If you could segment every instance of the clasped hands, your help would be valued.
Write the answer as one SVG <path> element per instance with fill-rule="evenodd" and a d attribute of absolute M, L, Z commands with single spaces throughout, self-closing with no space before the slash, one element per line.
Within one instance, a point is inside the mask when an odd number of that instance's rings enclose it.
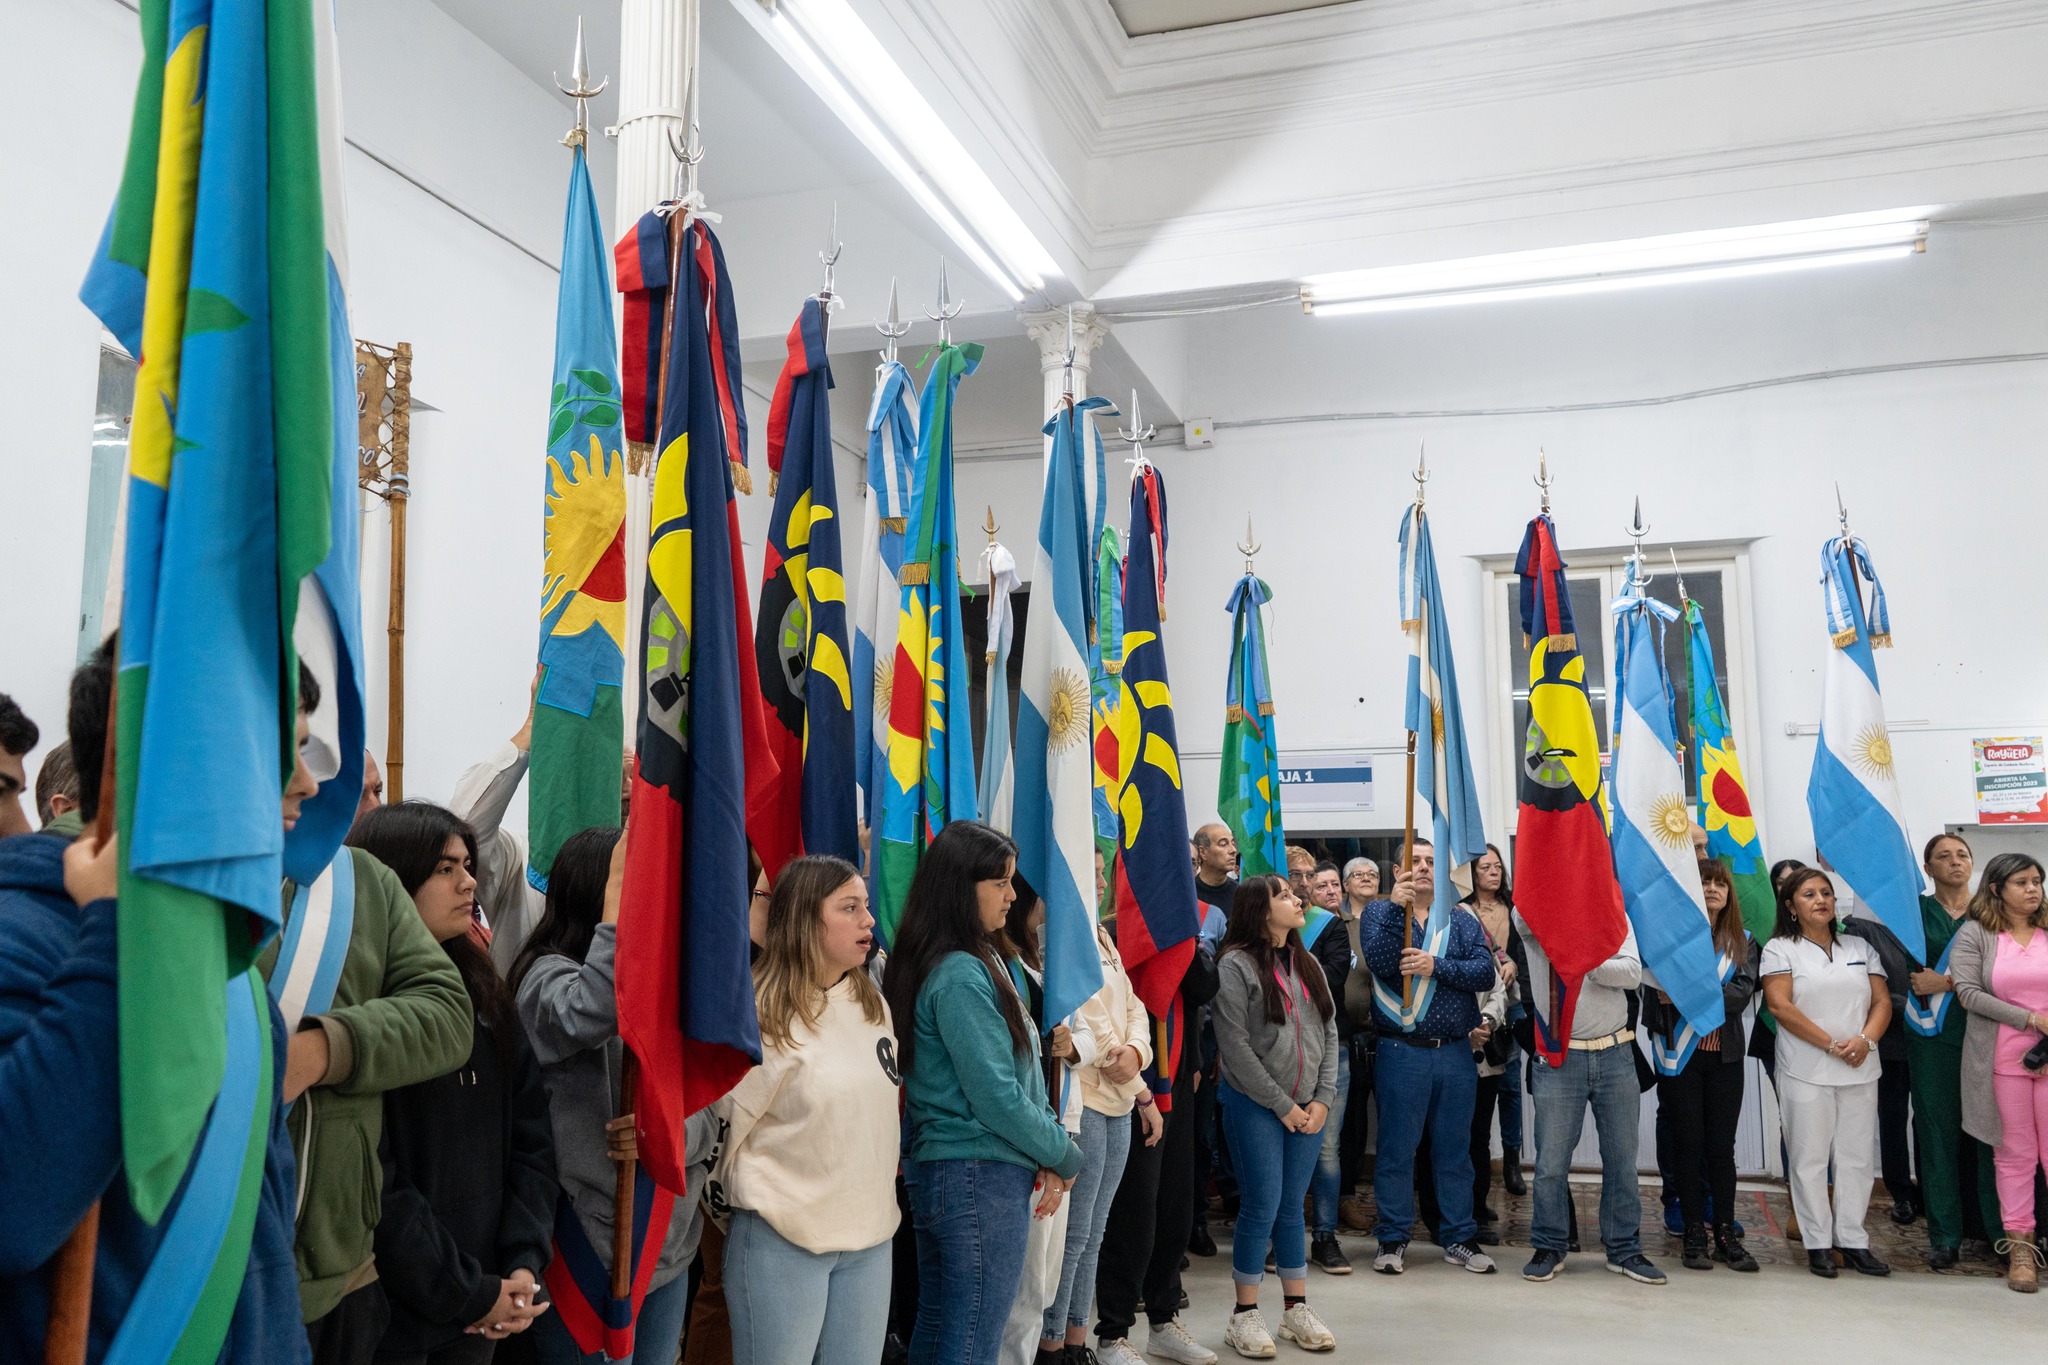
<path fill-rule="evenodd" d="M 538 1286 L 531 1271 L 521 1267 L 501 1280 L 498 1298 L 488 1313 L 464 1330 L 467 1334 L 482 1335 L 494 1341 L 498 1341 L 528 1328 L 534 1320 L 548 1309 L 548 1303 L 536 1301 Z"/>

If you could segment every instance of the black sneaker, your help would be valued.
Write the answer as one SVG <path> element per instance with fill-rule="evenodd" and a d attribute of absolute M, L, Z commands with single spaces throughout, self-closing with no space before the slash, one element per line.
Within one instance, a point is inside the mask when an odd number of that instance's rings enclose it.
<path fill-rule="evenodd" d="M 1311 1245 L 1309 1261 L 1330 1275 L 1348 1275 L 1353 1273 L 1353 1267 L 1342 1251 L 1335 1235 L 1316 1237 Z"/>
<path fill-rule="evenodd" d="M 1639 1283 L 1656 1286 L 1661 1286 L 1667 1283 L 1666 1275 L 1644 1255 L 1638 1253 L 1619 1260 L 1609 1260 L 1606 1267 L 1609 1271 L 1623 1275 Z"/>
<path fill-rule="evenodd" d="M 1682 1263 L 1685 1268 L 1693 1270 L 1712 1270 L 1713 1264 L 1707 1230 L 1703 1224 L 1693 1223 L 1685 1226 L 1683 1237 Z"/>
<path fill-rule="evenodd" d="M 1554 1250 L 1540 1248 L 1535 1250 L 1530 1261 L 1523 1267 L 1522 1278 L 1534 1282 L 1546 1282 L 1556 1277 L 1565 1261 L 1565 1253 Z"/>
<path fill-rule="evenodd" d="M 1064 1358 L 1066 1365 L 1098 1365 L 1096 1353 L 1085 1344 L 1074 1344 L 1070 1343 L 1065 1346 Z"/>

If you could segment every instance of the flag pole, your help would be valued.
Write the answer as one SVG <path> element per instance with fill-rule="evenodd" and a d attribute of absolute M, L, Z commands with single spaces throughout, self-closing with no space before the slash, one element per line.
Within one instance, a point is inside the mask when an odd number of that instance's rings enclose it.
<path fill-rule="evenodd" d="M 57 1252 L 52 1266 L 48 1319 L 43 1357 L 45 1365 L 83 1365 L 88 1349 L 92 1295 L 101 1204 L 96 1198 Z M 97 845 L 103 846 L 113 834 L 117 784 L 116 763 L 117 699 L 118 677 L 110 686 L 99 801 L 92 833 Z"/>
<path fill-rule="evenodd" d="M 622 1300 L 630 1298 L 633 1275 L 632 1257 L 636 1159 L 619 1161 L 614 1193 L 614 1223 L 612 1239 L 611 1298 Z M 634 1117 L 637 1099 L 638 1065 L 630 1047 L 623 1050 L 620 1117 Z"/>
<path fill-rule="evenodd" d="M 1406 792 L 1403 855 L 1403 867 L 1412 874 L 1415 836 L 1415 810 L 1417 767 L 1417 731 L 1409 729 L 1406 740 Z M 1419 545 L 1426 484 L 1430 476 L 1426 467 L 1426 446 L 1419 448 L 1418 465 L 1410 477 L 1416 482 L 1416 493 L 1411 515 L 1415 525 L 1415 543 Z M 1413 903 L 1403 909 L 1403 952 L 1413 948 Z M 1414 977 L 1403 974 L 1403 1014 L 1414 1009 Z"/>

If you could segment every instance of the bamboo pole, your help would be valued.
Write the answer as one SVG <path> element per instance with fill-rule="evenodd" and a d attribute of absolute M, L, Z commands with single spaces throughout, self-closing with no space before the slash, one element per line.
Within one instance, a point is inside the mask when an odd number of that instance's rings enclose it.
<path fill-rule="evenodd" d="M 1406 757 L 1406 805 L 1403 850 L 1403 868 L 1410 873 L 1412 890 L 1413 855 L 1415 840 L 1415 794 L 1417 770 L 1417 733 L 1412 730 L 1407 732 Z M 1404 908 L 1403 941 L 1404 952 L 1413 948 L 1414 907 L 1412 903 Z M 1403 974 L 1403 1013 L 1412 1010 L 1414 1001 L 1414 977 Z"/>
<path fill-rule="evenodd" d="M 387 800 L 394 805 L 404 799 L 404 663 L 407 506 L 409 502 L 409 396 L 412 347 L 402 341 L 393 348 L 393 370 L 391 426 L 391 461 L 387 479 L 387 494 L 391 523 L 389 606 L 387 616 L 388 675 L 387 680 L 387 730 L 385 764 Z"/>
<path fill-rule="evenodd" d="M 45 1365 L 84 1365 L 88 1348 L 100 1205 L 96 1198 L 59 1250 L 52 1263 L 49 1308 L 43 1357 Z M 118 680 L 110 687 L 99 799 L 92 834 L 97 844 L 102 845 L 113 835 L 117 785 L 116 744 Z"/>

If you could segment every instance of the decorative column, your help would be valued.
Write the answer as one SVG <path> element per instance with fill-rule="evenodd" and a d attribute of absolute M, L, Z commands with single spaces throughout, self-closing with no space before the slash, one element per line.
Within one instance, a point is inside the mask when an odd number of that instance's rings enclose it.
<path fill-rule="evenodd" d="M 621 0 L 621 45 L 618 76 L 619 122 L 605 131 L 617 141 L 616 193 L 612 235 L 616 241 L 661 200 L 674 197 L 679 163 L 670 146 L 668 135 L 687 136 L 689 85 L 696 66 L 696 0 Z M 626 753 L 635 751 L 639 715 L 638 641 L 642 622 L 651 503 L 651 464 L 648 451 L 632 448 L 626 452 L 626 670 L 621 693 Z"/>
<path fill-rule="evenodd" d="M 1066 393 L 1065 370 L 1069 311 L 1065 307 L 1022 314 L 1027 333 L 1040 347 L 1044 413 L 1050 418 Z M 1110 326 L 1098 316 L 1092 302 L 1078 302 L 1072 305 L 1073 391 L 1077 399 L 1088 395 L 1088 378 L 1094 352 L 1109 334 Z"/>

